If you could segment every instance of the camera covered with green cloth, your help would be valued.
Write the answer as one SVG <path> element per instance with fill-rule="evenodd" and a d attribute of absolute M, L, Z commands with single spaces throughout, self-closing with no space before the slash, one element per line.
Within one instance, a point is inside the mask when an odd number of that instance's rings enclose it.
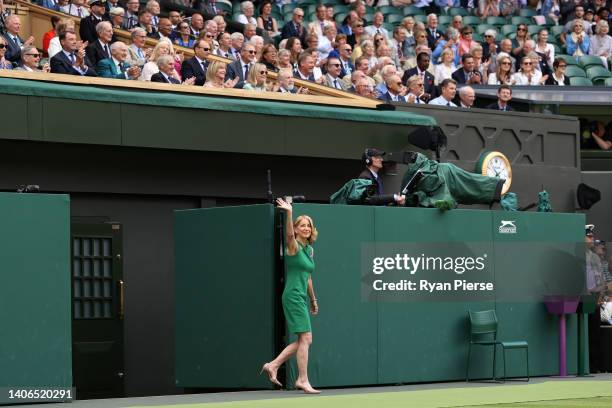
<path fill-rule="evenodd" d="M 484 176 L 466 171 L 450 163 L 439 163 L 418 152 L 407 152 L 408 158 L 405 162 L 408 166 L 402 180 L 402 186 L 407 186 L 416 174 L 420 172 L 420 178 L 411 191 L 406 193 L 406 206 L 412 206 L 433 207 L 446 210 L 455 208 L 460 204 L 490 204 L 495 201 L 499 201 L 504 181 L 500 178 Z"/>
<path fill-rule="evenodd" d="M 377 195 L 376 187 L 370 179 L 351 179 L 339 190 L 330 197 L 330 204 L 353 204 L 376 205 L 388 205 L 395 202 L 394 195 Z"/>

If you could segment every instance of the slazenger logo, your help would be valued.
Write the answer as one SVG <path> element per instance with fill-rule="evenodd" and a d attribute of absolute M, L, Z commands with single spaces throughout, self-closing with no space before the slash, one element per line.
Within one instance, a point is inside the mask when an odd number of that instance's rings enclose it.
<path fill-rule="evenodd" d="M 500 234 L 516 234 L 517 232 L 517 228 L 515 224 L 516 221 L 512 220 L 501 220 L 501 224 L 498 229 Z"/>

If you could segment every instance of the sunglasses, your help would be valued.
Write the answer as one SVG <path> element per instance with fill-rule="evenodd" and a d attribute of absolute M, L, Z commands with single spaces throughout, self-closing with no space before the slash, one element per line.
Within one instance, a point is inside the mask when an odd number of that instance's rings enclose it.
<path fill-rule="evenodd" d="M 202 50 L 207 52 L 210 51 L 210 48 L 206 47 L 201 47 Z"/>
<path fill-rule="evenodd" d="M 249 50 L 245 51 L 248 52 L 250 54 L 254 54 L 257 52 L 254 50 Z"/>
<path fill-rule="evenodd" d="M 532 62 L 524 62 L 523 65 L 532 65 Z"/>
<path fill-rule="evenodd" d="M 334 64 L 329 64 L 329 66 L 334 67 L 338 67 L 342 66 L 338 63 Z"/>
<path fill-rule="evenodd" d="M 4 44 L 0 44 L 0 49 L 4 49 L 8 47 Z"/>
<path fill-rule="evenodd" d="M 364 27 L 363 24 L 360 24 L 356 25 L 357 28 L 362 27 Z"/>
<path fill-rule="evenodd" d="M 263 75 L 267 75 L 268 72 L 266 71 L 259 71 L 259 74 Z"/>
<path fill-rule="evenodd" d="M 302 14 L 297 14 L 294 16 L 302 18 L 305 16 Z"/>
<path fill-rule="evenodd" d="M 566 65 L 558 65 L 559 68 L 565 68 L 568 66 Z"/>
<path fill-rule="evenodd" d="M 501 62 L 501 65 L 511 65 L 511 62 L 507 61 L 503 61 L 505 62 Z"/>
<path fill-rule="evenodd" d="M 486 38 L 493 38 L 493 36 L 491 35 L 485 35 Z"/>
<path fill-rule="evenodd" d="M 25 54 L 25 55 L 34 57 L 39 58 L 40 58 L 40 54 Z"/>
<path fill-rule="evenodd" d="M 350 52 L 353 50 L 350 48 L 345 48 L 344 51 Z"/>
<path fill-rule="evenodd" d="M 206 34 L 205 37 L 208 38 L 213 38 L 214 36 L 210 34 Z"/>
<path fill-rule="evenodd" d="M 517 31 L 527 31 L 527 29 L 525 28 L 518 28 Z"/>

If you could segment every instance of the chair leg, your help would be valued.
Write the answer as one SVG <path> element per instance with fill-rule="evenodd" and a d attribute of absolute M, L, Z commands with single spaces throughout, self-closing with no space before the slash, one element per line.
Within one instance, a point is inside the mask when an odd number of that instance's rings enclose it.
<path fill-rule="evenodd" d="M 527 370 L 527 381 L 528 383 L 530 379 L 529 370 L 529 358 L 528 347 L 525 348 L 526 352 L 526 356 Z"/>
<path fill-rule="evenodd" d="M 494 344 L 493 347 L 493 371 L 492 380 L 495 381 L 496 379 L 495 375 L 496 373 L 496 344 Z"/>
<path fill-rule="evenodd" d="M 466 371 L 466 382 L 469 382 L 469 370 L 471 351 L 471 342 L 469 345 L 467 358 Z"/>
<path fill-rule="evenodd" d="M 507 381 L 506 380 L 506 369 L 505 352 L 506 350 L 504 346 L 502 346 L 502 350 L 503 364 L 503 382 Z"/>

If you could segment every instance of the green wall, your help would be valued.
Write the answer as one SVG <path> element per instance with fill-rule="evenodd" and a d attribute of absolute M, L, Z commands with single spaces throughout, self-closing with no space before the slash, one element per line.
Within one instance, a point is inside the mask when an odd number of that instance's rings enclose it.
<path fill-rule="evenodd" d="M 70 204 L 68 195 L 0 193 L 0 214 L 2 229 L 0 236 L 0 265 L 3 279 L 0 291 L 0 387 L 31 386 L 47 387 L 70 387 L 72 383 L 71 366 L 71 299 L 70 276 Z"/>

